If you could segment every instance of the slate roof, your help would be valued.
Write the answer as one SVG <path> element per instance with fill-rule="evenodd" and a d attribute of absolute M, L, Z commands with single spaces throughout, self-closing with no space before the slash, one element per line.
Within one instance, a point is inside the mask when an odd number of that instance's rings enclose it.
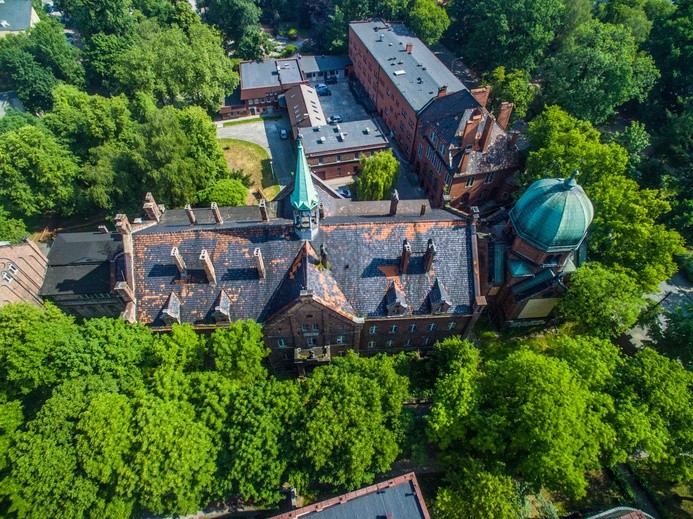
<path fill-rule="evenodd" d="M 241 62 L 239 66 L 239 70 L 241 81 L 241 90 L 266 87 L 267 88 L 278 88 L 283 85 L 287 85 L 299 83 L 303 81 L 303 77 L 296 59 L 284 59 L 276 60 L 275 59 L 263 61 Z"/>
<path fill-rule="evenodd" d="M 303 139 L 304 152 L 308 155 L 319 155 L 331 152 L 355 148 L 361 149 L 368 148 L 384 148 L 390 146 L 387 138 L 378 128 L 377 124 L 371 119 L 345 122 L 336 125 L 325 125 L 309 128 L 300 128 L 299 133 Z"/>
<path fill-rule="evenodd" d="M 414 33 L 401 23 L 386 23 L 380 20 L 372 20 L 360 22 L 351 22 L 350 27 L 394 83 L 416 112 L 421 110 L 431 99 L 437 97 L 438 87 L 447 86 L 448 94 L 467 89 L 464 85 L 430 50 Z M 407 42 L 414 45 L 411 55 L 405 51 Z"/>
<path fill-rule="evenodd" d="M 410 473 L 399 477 L 304 507 L 299 509 L 276 516 L 272 519 L 294 519 L 298 518 L 323 519 L 381 519 L 385 518 L 408 519 L 429 519 L 429 515 L 414 473 Z"/>
<path fill-rule="evenodd" d="M 327 56 L 301 56 L 299 63 L 301 69 L 305 74 L 312 73 L 336 70 L 343 70 L 348 66 L 352 64 L 351 59 L 347 56 Z"/>
<path fill-rule="evenodd" d="M 32 4 L 31 0 L 4 0 L 0 5 L 0 21 L 5 21 L 8 26 L 0 25 L 0 32 L 9 31 L 24 31 L 31 27 L 32 9 Z"/>
<path fill-rule="evenodd" d="M 316 92 L 313 88 L 307 85 L 301 84 L 293 87 L 286 92 L 285 97 L 286 102 L 292 127 L 299 124 L 310 126 L 320 126 L 326 124 L 326 119 Z"/>

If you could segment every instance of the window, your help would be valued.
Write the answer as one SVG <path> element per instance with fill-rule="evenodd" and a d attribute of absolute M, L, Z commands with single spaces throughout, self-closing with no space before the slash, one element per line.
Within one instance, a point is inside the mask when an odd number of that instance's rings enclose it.
<path fill-rule="evenodd" d="M 283 348 L 287 347 L 287 343 L 285 339 L 283 338 L 281 338 L 277 340 L 277 345 L 279 348 Z"/>
<path fill-rule="evenodd" d="M 405 347 L 412 347 L 413 345 L 413 340 L 411 339 L 407 339 L 405 343 Z"/>
<path fill-rule="evenodd" d="M 436 169 L 439 175 L 442 171 L 442 161 L 438 160 L 436 165 Z"/>
<path fill-rule="evenodd" d="M 318 160 L 318 164 L 321 165 L 325 162 L 324 161 L 323 157 L 319 157 Z"/>
<path fill-rule="evenodd" d="M 314 337 L 307 337 L 306 339 L 308 347 L 309 346 L 315 346 L 316 342 L 316 338 Z"/>
<path fill-rule="evenodd" d="M 374 341 L 369 341 L 367 345 L 368 348 L 371 349 L 375 348 L 376 344 L 376 342 Z"/>
<path fill-rule="evenodd" d="M 337 162 L 341 162 L 342 158 L 341 160 L 341 155 L 336 155 L 336 160 Z"/>
<path fill-rule="evenodd" d="M 487 184 L 492 182 L 494 174 L 494 172 L 490 172 L 485 176 L 484 183 L 486 183 Z"/>
<path fill-rule="evenodd" d="M 18 269 L 14 264 L 10 263 L 8 265 L 8 271 L 9 269 L 10 273 L 15 274 L 18 272 Z"/>
<path fill-rule="evenodd" d="M 393 334 L 398 332 L 398 325 L 394 324 L 392 325 L 391 325 L 389 329 L 389 333 Z"/>
<path fill-rule="evenodd" d="M 319 323 L 318 325 L 317 323 L 312 325 L 312 330 L 315 332 L 319 331 L 320 327 L 319 329 Z"/>
<path fill-rule="evenodd" d="M 428 144 L 426 154 L 429 161 L 431 161 L 433 154 L 433 148 L 429 145 Z"/>
<path fill-rule="evenodd" d="M 301 326 L 301 330 L 303 333 L 307 333 L 308 331 L 308 325 L 306 324 L 302 324 Z"/>
<path fill-rule="evenodd" d="M 425 337 L 422 342 L 422 345 L 427 346 L 429 343 L 430 345 L 430 338 L 426 337 Z"/>
<path fill-rule="evenodd" d="M 444 155 L 445 153 L 445 144 L 441 142 L 441 143 L 438 150 L 441 155 Z"/>
<path fill-rule="evenodd" d="M 452 181 L 452 176 L 448 173 L 445 178 L 445 183 L 446 185 L 450 185 Z"/>
<path fill-rule="evenodd" d="M 431 332 L 437 329 L 437 324 L 435 323 L 429 323 L 428 327 L 428 331 Z"/>
<path fill-rule="evenodd" d="M 435 131 L 431 131 L 430 135 L 429 137 L 433 145 L 436 141 L 436 136 L 434 132 Z"/>
<path fill-rule="evenodd" d="M 456 323 L 451 321 L 451 322 L 448 323 L 447 328 L 448 331 L 452 330 L 456 327 Z"/>
<path fill-rule="evenodd" d="M 343 335 L 338 335 L 336 339 L 336 343 L 339 344 L 344 344 L 345 342 L 346 337 Z"/>
<path fill-rule="evenodd" d="M 354 154 L 354 158 L 357 159 L 361 158 L 360 157 L 360 152 L 355 152 Z"/>
<path fill-rule="evenodd" d="M 423 144 L 419 142 L 418 151 L 417 153 L 419 158 L 421 158 L 423 154 Z"/>
<path fill-rule="evenodd" d="M 369 329 L 369 334 L 372 335 L 376 334 L 378 331 L 378 327 L 376 326 L 370 326 Z"/>
<path fill-rule="evenodd" d="M 403 131 L 405 131 L 405 128 L 403 123 L 400 123 L 400 129 Z"/>
<path fill-rule="evenodd" d="M 472 186 L 474 182 L 474 178 L 472 177 L 468 177 L 464 186 L 468 188 Z"/>
<path fill-rule="evenodd" d="M 2 275 L 3 280 L 7 282 L 7 283 L 11 283 L 13 280 L 13 279 L 7 272 L 3 272 Z"/>
<path fill-rule="evenodd" d="M 394 341 L 392 340 L 388 340 L 386 343 L 386 347 L 388 348 L 392 348 L 394 345 Z"/>
<path fill-rule="evenodd" d="M 418 325 L 414 323 L 409 325 L 408 330 L 411 334 L 412 333 L 416 332 Z"/>

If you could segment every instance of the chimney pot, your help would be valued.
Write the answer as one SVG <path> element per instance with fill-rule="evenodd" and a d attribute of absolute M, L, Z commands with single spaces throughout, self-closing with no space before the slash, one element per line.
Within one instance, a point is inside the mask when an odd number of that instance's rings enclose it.
<path fill-rule="evenodd" d="M 327 246 L 323 243 L 320 247 L 320 251 L 321 265 L 325 268 L 329 269 L 330 267 L 328 257 L 328 251 Z"/>
<path fill-rule="evenodd" d="M 208 281 L 211 284 L 216 284 L 216 277 L 214 267 L 211 258 L 208 253 L 206 249 L 203 249 L 199 257 L 199 260 L 202 261 L 204 270 Z"/>
<path fill-rule="evenodd" d="M 106 225 L 99 225 L 98 228 L 101 234 L 109 234 L 110 231 L 108 229 Z"/>
<path fill-rule="evenodd" d="M 153 220 L 159 222 L 161 217 L 161 212 L 152 195 L 149 191 L 145 196 L 145 202 L 143 206 L 143 210 L 149 220 Z"/>
<path fill-rule="evenodd" d="M 397 213 L 397 209 L 399 201 L 399 195 L 397 190 L 396 189 L 392 191 L 391 198 L 390 209 L 389 216 L 393 216 Z"/>
<path fill-rule="evenodd" d="M 132 290 L 125 280 L 120 282 L 116 283 L 114 287 L 114 291 L 121 297 L 124 303 L 129 303 L 134 301 L 134 294 Z"/>
<path fill-rule="evenodd" d="M 260 247 L 254 249 L 253 256 L 255 257 L 258 275 L 260 279 L 264 279 L 266 277 L 266 273 L 263 258 Z"/>
<path fill-rule="evenodd" d="M 185 278 L 187 275 L 187 270 L 185 262 L 178 248 L 177 247 L 173 247 L 170 254 L 173 257 L 181 277 L 181 278 Z"/>
<path fill-rule="evenodd" d="M 400 270 L 401 274 L 405 274 L 407 270 L 410 259 L 411 253 L 411 246 L 406 238 L 403 243 L 403 247 L 401 259 L 400 264 Z"/>
<path fill-rule="evenodd" d="M 424 216 L 426 212 L 426 204 L 424 203 L 422 204 L 421 205 L 420 216 Z"/>
<path fill-rule="evenodd" d="M 127 217 L 125 214 L 117 214 L 115 218 L 116 226 L 117 231 L 122 235 L 127 235 L 131 234 L 132 230 L 131 226 Z"/>
<path fill-rule="evenodd" d="M 406 51 L 408 54 L 412 54 L 413 50 L 413 43 L 407 43 L 405 49 L 406 47 Z"/>
<path fill-rule="evenodd" d="M 319 217 L 321 220 L 325 218 L 326 214 L 325 208 L 323 203 L 320 203 L 319 206 Z"/>
<path fill-rule="evenodd" d="M 428 241 L 426 250 L 424 254 L 424 269 L 426 272 L 430 272 L 433 262 L 434 258 L 436 254 L 436 248 L 434 243 L 432 239 L 429 239 Z"/>
<path fill-rule="evenodd" d="M 472 89 L 470 93 L 482 107 L 486 108 L 486 107 L 491 89 L 490 85 L 486 85 L 486 86 L 479 88 Z"/>
<path fill-rule="evenodd" d="M 192 226 L 196 224 L 196 217 L 192 208 L 190 204 L 185 205 L 185 210 L 188 218 Z"/>
<path fill-rule="evenodd" d="M 260 200 L 259 205 L 260 211 L 261 213 L 262 221 L 267 222 L 269 221 L 269 216 L 266 201 L 264 198 Z"/>
<path fill-rule="evenodd" d="M 444 85 L 438 88 L 437 98 L 438 97 L 439 98 L 444 97 L 447 93 L 447 85 Z"/>
<path fill-rule="evenodd" d="M 487 151 L 491 143 L 493 132 L 493 128 L 495 121 L 495 119 L 490 113 L 486 120 L 486 123 L 484 127 L 480 141 L 481 151 L 483 152 Z"/>
<path fill-rule="evenodd" d="M 222 224 L 223 220 L 220 211 L 216 202 L 212 202 L 211 205 L 211 209 L 216 223 L 218 224 Z"/>

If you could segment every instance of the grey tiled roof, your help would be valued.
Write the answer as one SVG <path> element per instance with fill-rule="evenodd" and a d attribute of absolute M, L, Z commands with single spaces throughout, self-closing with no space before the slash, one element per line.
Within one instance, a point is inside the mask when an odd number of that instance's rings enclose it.
<path fill-rule="evenodd" d="M 351 64 L 351 59 L 347 56 L 332 56 L 326 55 L 324 56 L 301 56 L 299 63 L 301 69 L 305 74 L 325 71 L 338 70 L 342 70 L 347 66 Z"/>
<path fill-rule="evenodd" d="M 308 155 L 326 153 L 333 151 L 355 148 L 382 147 L 389 146 L 388 139 L 378 128 L 375 122 L 371 118 L 357 121 L 343 122 L 338 125 L 326 125 L 309 128 L 300 128 L 299 133 L 303 139 L 304 152 Z"/>
<path fill-rule="evenodd" d="M 31 24 L 31 18 L 32 4 L 31 0 L 4 0 L 0 5 L 0 20 L 7 21 L 8 27 L 0 26 L 0 32 L 7 31 L 23 31 L 29 28 Z"/>
<path fill-rule="evenodd" d="M 300 83 L 303 79 L 296 59 L 290 59 L 274 60 L 244 62 L 240 63 L 239 69 L 241 80 L 241 87 L 244 89 L 265 87 L 270 88 L 272 87 L 277 88 L 282 85 Z"/>
<path fill-rule="evenodd" d="M 466 89 L 463 83 L 431 52 L 429 48 L 404 25 L 399 23 L 388 23 L 378 20 L 363 22 L 352 22 L 350 26 L 369 51 L 415 110 L 419 111 L 433 98 L 437 96 L 439 87 L 446 86 L 448 94 Z M 413 44 L 412 54 L 405 52 L 407 42 Z"/>

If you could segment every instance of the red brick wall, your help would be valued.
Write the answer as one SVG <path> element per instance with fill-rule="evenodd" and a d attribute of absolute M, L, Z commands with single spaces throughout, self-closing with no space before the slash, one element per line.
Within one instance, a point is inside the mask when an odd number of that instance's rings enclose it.
<path fill-rule="evenodd" d="M 370 148 L 363 150 L 357 150 L 355 149 L 342 151 L 338 153 L 324 153 L 320 154 L 316 153 L 308 154 L 307 159 L 313 173 L 325 180 L 354 175 L 360 171 L 360 158 L 372 156 L 375 153 L 389 148 L 388 144 L 377 148 Z M 336 159 L 339 155 L 339 161 Z"/>

